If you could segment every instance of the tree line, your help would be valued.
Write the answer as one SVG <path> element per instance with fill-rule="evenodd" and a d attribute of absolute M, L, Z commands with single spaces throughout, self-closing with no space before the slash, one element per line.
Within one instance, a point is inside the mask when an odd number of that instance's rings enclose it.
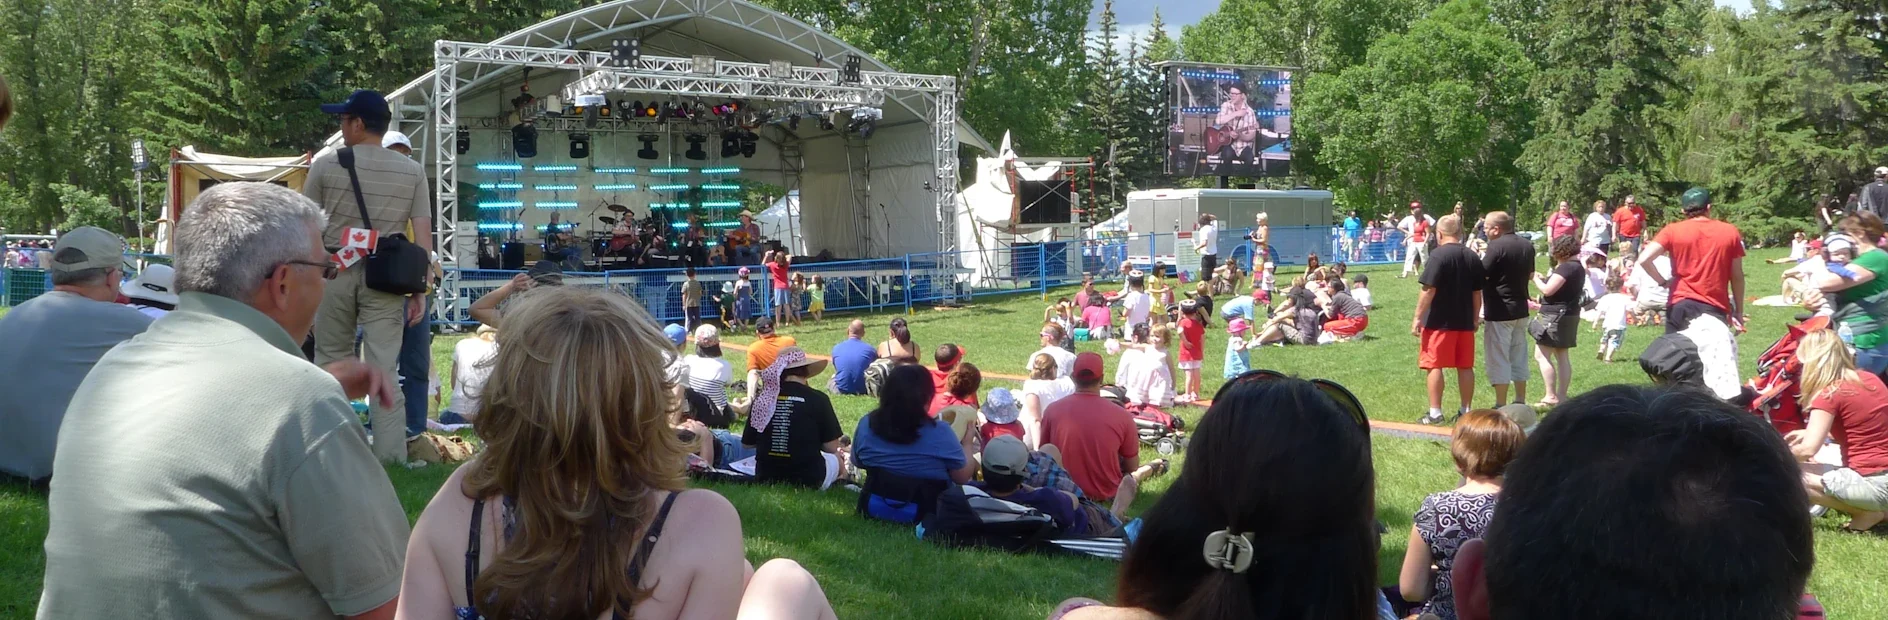
<path fill-rule="evenodd" d="M 1293 178 L 1267 182 L 1330 188 L 1342 208 L 1376 214 L 1412 200 L 1516 211 L 1530 225 L 1555 201 L 1617 200 L 1630 192 L 1655 211 L 1672 210 L 1679 193 L 1692 184 L 1711 187 L 1722 211 L 1760 238 L 1808 226 L 1819 203 L 1841 203 L 1888 154 L 1888 0 L 1785 0 L 1741 16 L 1701 0 L 1227 0 L 1215 12 L 1171 38 L 1157 15 L 1148 35 L 1130 38 L 1121 33 L 1109 0 L 1091 32 L 1092 0 L 758 0 L 839 37 L 901 70 L 959 77 L 961 118 L 991 139 L 1011 130 L 1022 154 L 1095 157 L 1096 221 L 1114 212 L 1134 189 L 1209 184 L 1211 179 L 1174 179 L 1163 174 L 1168 113 L 1159 62 L 1181 61 L 1297 66 Z M 93 223 L 135 231 L 128 216 L 141 190 L 148 205 L 162 204 L 162 163 L 171 147 L 190 144 L 211 152 L 259 156 L 308 151 L 334 128 L 315 106 L 361 86 L 390 90 L 431 68 L 434 39 L 486 40 L 594 2 L 563 0 L 0 0 L 0 73 L 11 81 L 19 113 L 0 138 L 0 227 L 26 233 Z M 130 143 L 144 139 L 157 163 L 141 189 L 131 181 Z"/>

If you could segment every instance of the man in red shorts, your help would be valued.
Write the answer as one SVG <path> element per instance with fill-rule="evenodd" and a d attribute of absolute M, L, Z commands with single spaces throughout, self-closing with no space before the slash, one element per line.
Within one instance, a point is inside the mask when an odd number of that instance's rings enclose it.
<path fill-rule="evenodd" d="M 1459 217 L 1451 215 L 1443 217 L 1437 224 L 1439 246 L 1433 251 L 1419 279 L 1422 288 L 1411 330 L 1421 341 L 1418 366 L 1427 372 L 1428 413 L 1419 421 L 1424 424 L 1437 424 L 1445 421 L 1441 405 L 1445 382 L 1444 369 L 1455 369 L 1460 396 L 1458 415 L 1469 407 L 1474 393 L 1475 337 L 1481 315 L 1482 288 L 1485 278 L 1482 261 L 1462 243 L 1464 229 Z"/>
<path fill-rule="evenodd" d="M 1367 307 L 1352 297 L 1346 292 L 1340 290 L 1329 294 L 1329 301 L 1324 308 L 1327 320 L 1323 325 L 1323 331 L 1332 334 L 1337 341 L 1349 341 L 1361 335 L 1368 325 Z"/>

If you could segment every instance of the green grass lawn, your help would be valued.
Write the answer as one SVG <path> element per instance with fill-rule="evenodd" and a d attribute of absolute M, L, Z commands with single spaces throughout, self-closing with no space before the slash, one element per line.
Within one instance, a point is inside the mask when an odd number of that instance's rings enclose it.
<path fill-rule="evenodd" d="M 709 485 L 729 498 L 742 513 L 749 558 L 756 563 L 779 556 L 798 560 L 816 575 L 842 617 L 903 618 L 1042 617 L 1055 602 L 1071 596 L 1112 597 L 1115 563 L 1097 560 L 944 550 L 915 539 L 910 528 L 864 521 L 851 515 L 855 495 L 839 490 L 823 493 L 742 485 Z M 1254 352 L 1253 365 L 1335 380 L 1355 391 L 1375 420 L 1416 421 L 1425 408 L 1421 374 L 1415 367 L 1416 339 L 1406 332 L 1416 293 L 1413 280 L 1398 280 L 1395 267 L 1371 269 L 1377 306 L 1367 342 L 1312 348 L 1268 348 Z M 985 299 L 962 309 L 920 309 L 908 318 L 917 342 L 926 347 L 953 341 L 970 349 L 968 359 L 988 373 L 1022 375 L 1026 356 L 1038 348 L 1035 334 L 1044 303 L 1034 296 Z M 1374 440 L 1379 517 L 1391 527 L 1380 554 L 1379 580 L 1390 584 L 1399 568 L 1411 515 L 1425 494 L 1450 488 L 1457 478 L 1443 443 L 1378 435 Z M 1817 568 L 1809 586 L 1839 618 L 1888 618 L 1888 591 L 1881 588 L 1880 566 L 1888 565 L 1888 538 L 1837 532 L 1842 520 L 1834 516 L 1817 521 Z M 44 495 L 13 487 L 0 487 L 0 618 L 31 618 L 39 592 L 47 517 Z M 1646 381 L 1633 360 L 1606 365 L 1591 358 L 1598 334 L 1587 333 L 1575 354 L 1574 393 L 1611 383 Z M 395 469 L 389 472 L 410 517 L 415 517 L 450 472 L 444 467 Z M 1747 376 L 1759 353 L 1780 335 L 1793 309 L 1756 308 L 1751 331 L 1739 340 Z M 810 351 L 823 354 L 842 338 L 851 315 L 829 315 L 823 322 L 783 327 Z M 1216 389 L 1225 338 L 1222 322 L 1208 330 L 1206 395 Z M 843 425 L 849 432 L 874 403 L 863 397 L 839 396 L 834 399 Z M 1780 267 L 1750 261 L 1752 295 L 1773 294 Z M 1651 328 L 1632 330 L 1618 359 L 1630 360 L 1659 333 Z M 1172 479 L 1153 480 L 1135 506 L 1137 511 L 1149 508 Z M 889 315 L 867 315 L 868 341 L 883 340 Z M 456 336 L 441 336 L 433 347 L 440 368 L 446 367 Z M 1182 407 L 1175 412 L 1195 423 L 1202 410 Z M 1484 385 L 1478 391 L 1477 404 L 1493 399 Z M 986 380 L 985 388 L 1016 385 L 1010 381 Z M 739 369 L 743 357 L 730 349 L 729 357 Z M 1099 343 L 1080 343 L 1083 350 L 1100 350 Z M 1766 250 L 1754 258 L 1780 256 Z"/>

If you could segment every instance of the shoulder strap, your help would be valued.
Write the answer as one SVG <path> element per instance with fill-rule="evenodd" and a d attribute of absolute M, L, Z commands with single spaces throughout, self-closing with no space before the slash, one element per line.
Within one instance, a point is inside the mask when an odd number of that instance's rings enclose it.
<path fill-rule="evenodd" d="M 483 499 L 475 500 L 472 512 L 467 548 L 465 570 L 465 583 L 466 607 L 477 608 L 477 602 L 473 594 L 473 585 L 479 573 L 480 553 L 482 522 L 482 514 L 485 503 Z"/>
<path fill-rule="evenodd" d="M 639 583 L 641 571 L 646 565 L 655 545 L 661 534 L 674 502 L 680 493 L 670 492 L 664 501 L 655 519 L 650 526 L 632 561 L 630 576 Z"/>
<path fill-rule="evenodd" d="M 352 190 L 364 226 L 370 230 L 375 229 L 366 209 L 363 194 L 356 170 L 354 153 L 351 146 L 337 152 L 337 159 L 340 165 L 348 171 Z"/>

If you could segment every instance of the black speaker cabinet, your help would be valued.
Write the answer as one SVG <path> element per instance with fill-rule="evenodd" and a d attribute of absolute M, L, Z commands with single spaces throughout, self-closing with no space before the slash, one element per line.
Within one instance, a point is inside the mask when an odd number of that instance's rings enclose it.
<path fill-rule="evenodd" d="M 1071 182 L 1067 180 L 1035 181 L 1018 179 L 1016 196 L 1019 204 L 1018 224 L 1068 224 L 1071 220 L 1072 203 L 1071 198 Z"/>

